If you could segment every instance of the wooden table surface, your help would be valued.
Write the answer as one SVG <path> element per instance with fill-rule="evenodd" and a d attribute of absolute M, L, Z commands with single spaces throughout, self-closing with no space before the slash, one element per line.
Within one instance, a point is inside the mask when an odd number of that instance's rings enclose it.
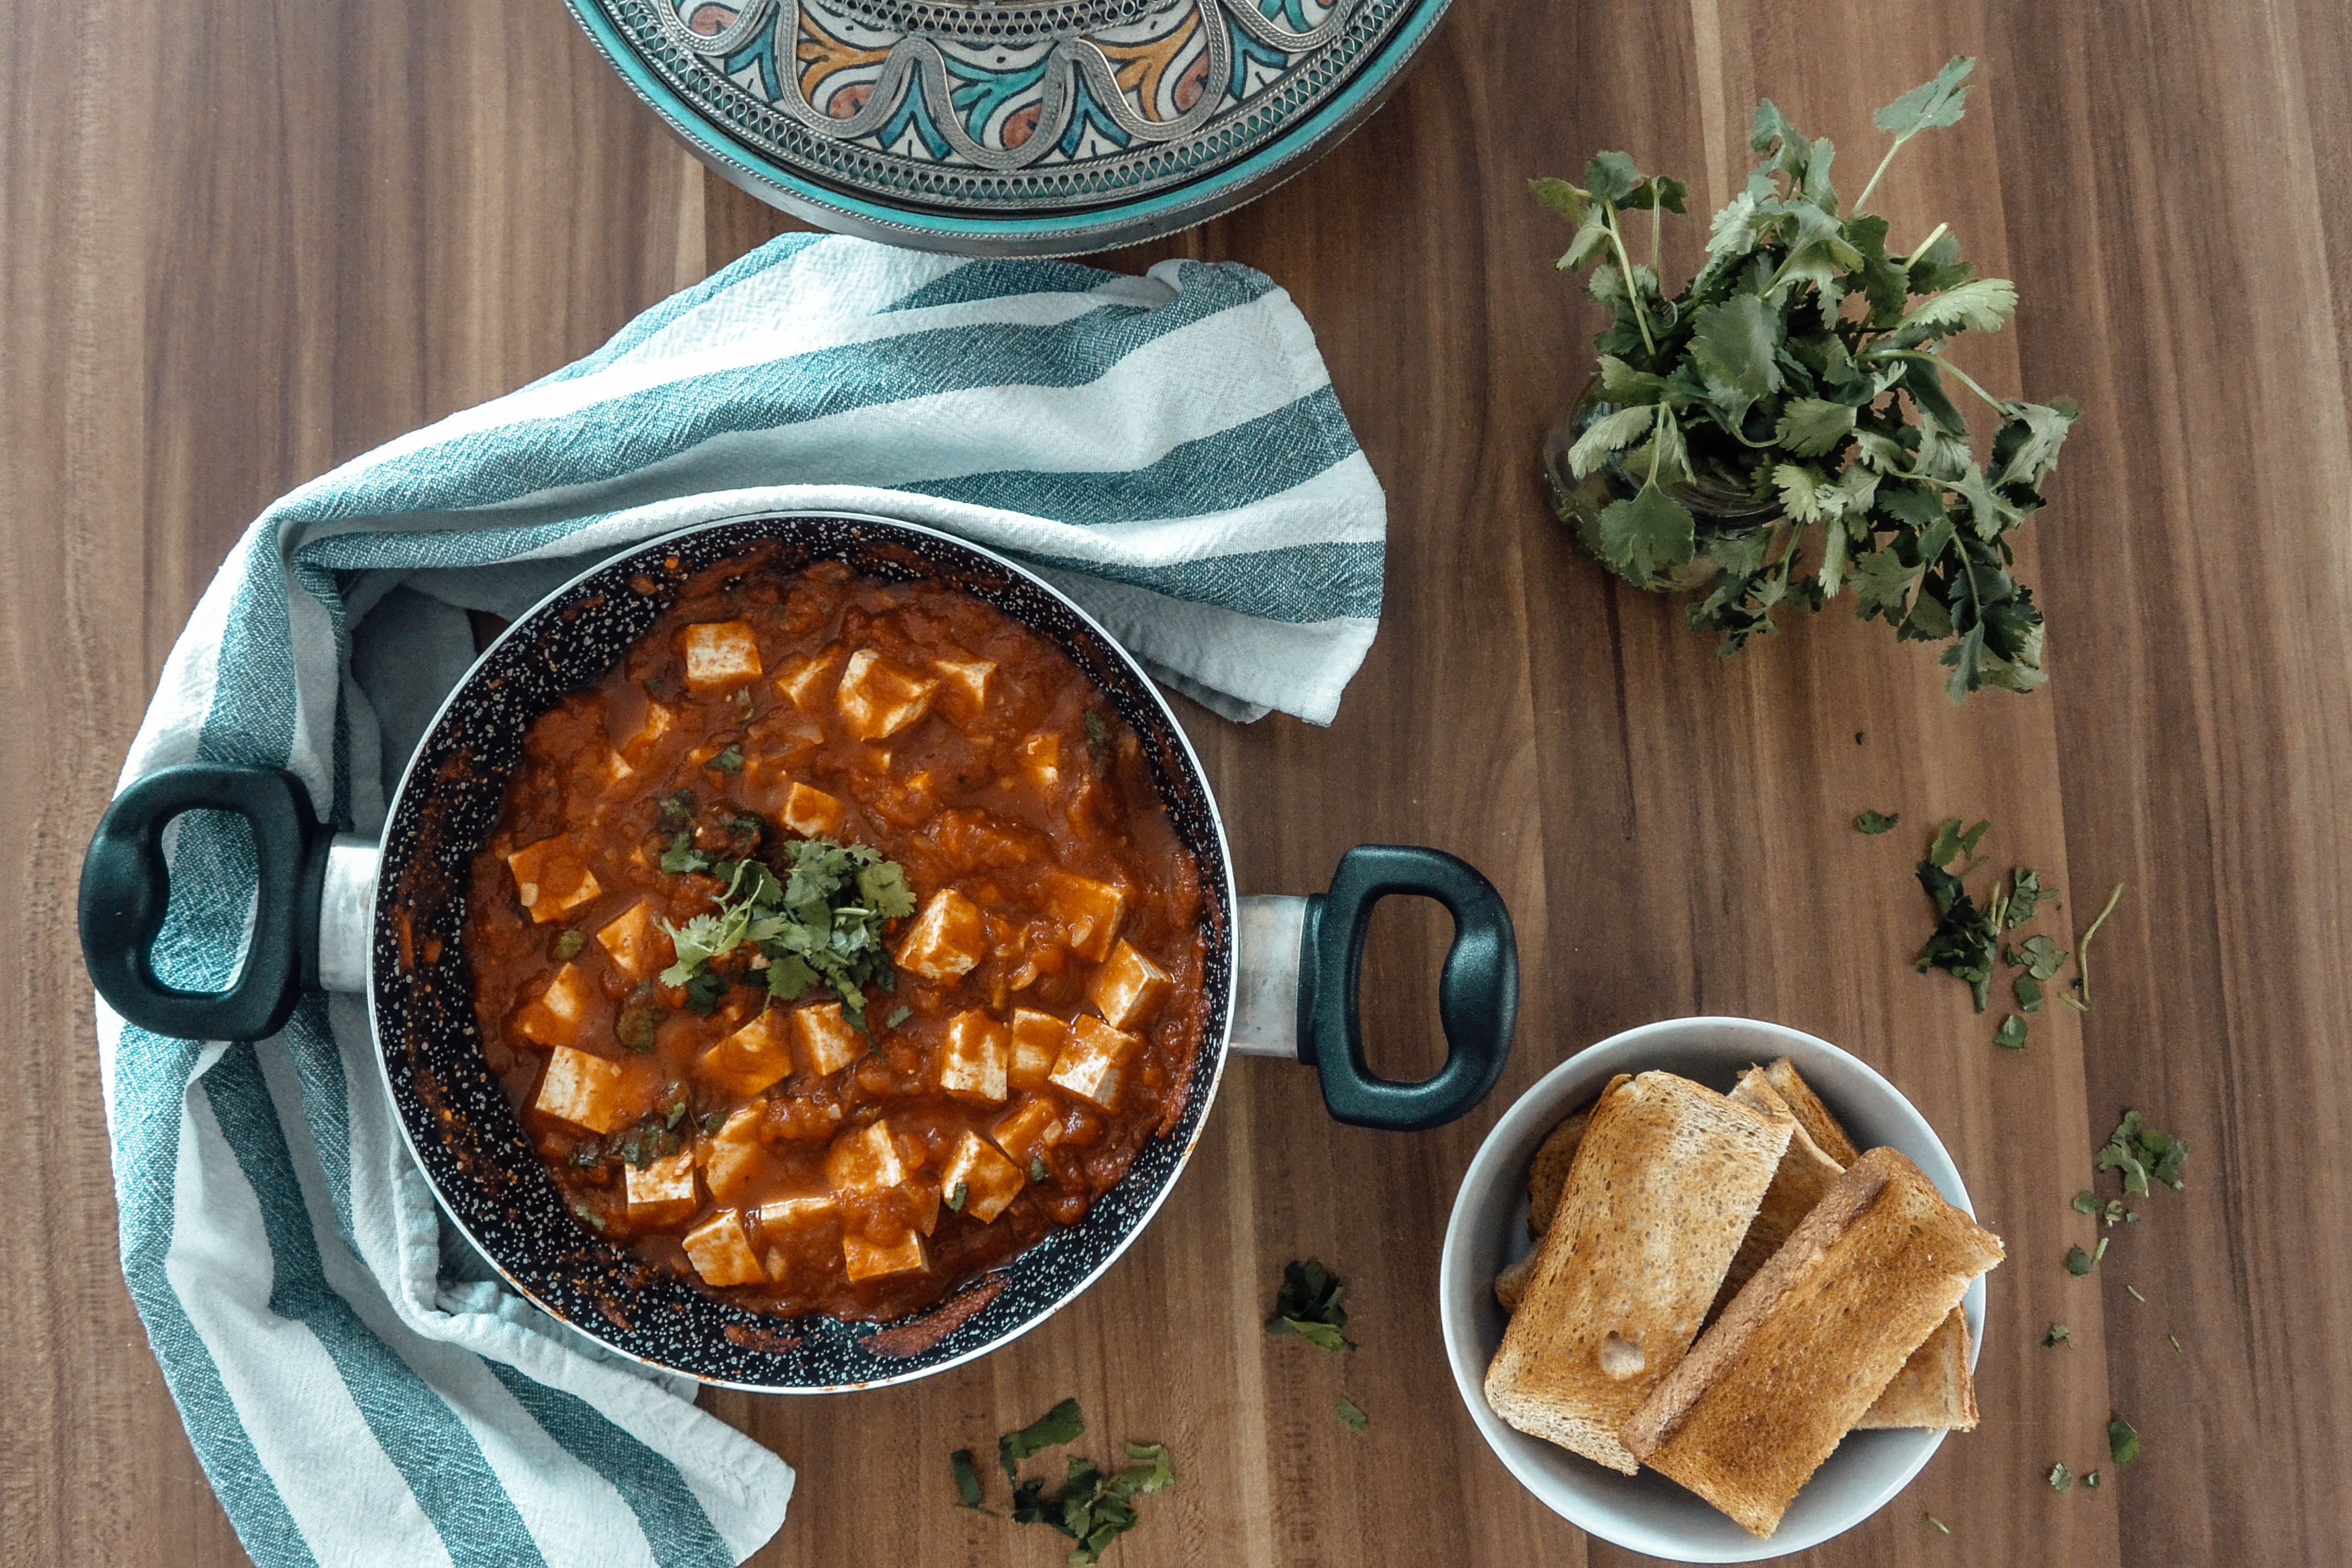
<path fill-rule="evenodd" d="M 1392 509 L 1382 635 L 1331 729 L 1188 717 L 1227 810 L 1244 887 L 1309 891 L 1356 841 L 1419 840 L 1461 852 L 1493 876 L 1517 914 L 1527 982 L 1517 1057 L 1489 1106 L 1441 1132 L 1381 1136 L 1329 1123 L 1307 1072 L 1241 1063 L 1174 1200 L 1104 1282 L 1009 1352 L 912 1386 L 841 1400 L 706 1399 L 801 1468 L 799 1493 L 761 1563 L 1057 1563 L 1057 1538 L 952 1510 L 943 1455 L 1077 1394 L 1097 1435 L 1168 1440 L 1181 1472 L 1114 1564 L 1622 1563 L 1524 1494 L 1475 1435 L 1437 1348 L 1436 1251 L 1456 1179 L 1501 1107 L 1577 1048 L 1636 1022 L 1690 1013 L 1751 1014 L 1820 1033 L 1885 1069 L 1940 1129 L 2011 1259 L 1993 1278 L 1978 1432 L 1950 1440 L 1906 1494 L 1811 1561 L 1836 1564 L 2336 1562 L 2352 1519 L 2352 1304 L 2347 834 L 2334 802 L 2352 768 L 2352 449 L 2345 416 L 2352 353 L 2352 37 L 2338 0 L 1787 5 L 1758 0 L 1463 0 L 1391 105 L 1312 170 L 1244 212 L 1112 262 L 1181 255 L 1248 261 L 1287 285 L 1310 321 Z M 604 68 L 555 0 L 19 4 L 0 52 L 0 834 L 20 956 L 6 971 L 0 1076 L 20 1218 L 0 1231 L 0 1561 L 187 1565 L 243 1561 L 194 1461 L 121 1279 L 89 998 L 70 917 L 79 858 L 169 645 L 230 543 L 266 501 L 333 463 L 585 353 L 634 313 L 786 226 L 700 170 Z M 1841 145 L 1849 185 L 1876 159 L 1869 111 L 1962 50 L 1984 57 L 1966 123 L 1912 144 L 1883 199 L 1899 242 L 1947 218 L 1983 268 L 2018 280 L 2018 321 L 1964 359 L 1998 390 L 2077 396 L 2086 410 L 2023 561 L 2051 620 L 2049 689 L 1948 706 L 1929 655 L 1836 613 L 1720 663 L 1672 605 L 1612 585 L 1549 519 L 1534 475 L 1539 437 L 1588 372 L 1592 312 L 1547 265 L 1566 237 L 1522 187 L 1610 145 L 1689 179 L 1711 209 L 1744 174 L 1747 110 L 1763 94 Z M 1909 875 L 1920 824 L 1989 815 L 1994 859 L 2042 868 L 2077 927 L 2115 882 L 2129 889 L 2098 947 L 2095 1013 L 2045 1010 L 2023 1055 L 1997 1051 L 1958 984 L 1910 972 L 1928 912 Z M 2187 1194 L 2160 1193 L 2088 1279 L 2063 1271 L 2094 1149 L 2128 1105 L 2192 1144 Z M 1433 1058 L 1433 920 L 1384 910 L 1365 1005 L 1392 1070 Z M 1310 1253 L 1348 1277 L 1362 1350 L 1339 1359 L 1259 1332 L 1280 1263 Z M 2145 1434 L 2147 1456 L 2118 1477 L 2103 1460 L 2111 1411 Z M 2053 1461 L 2111 1472 L 2103 1490 L 2056 1495 L 2042 1480 Z M 1863 806 L 1903 813 L 1894 837 L 1864 839 L 1846 825 Z M 1360 1436 L 1333 1416 L 1343 1390 L 1371 1415 Z"/>

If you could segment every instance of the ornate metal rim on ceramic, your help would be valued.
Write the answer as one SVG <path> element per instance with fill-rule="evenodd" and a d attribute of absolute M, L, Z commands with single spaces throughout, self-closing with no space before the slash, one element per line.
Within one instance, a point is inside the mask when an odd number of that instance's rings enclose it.
<path fill-rule="evenodd" d="M 987 255 L 1065 254 L 1136 241 L 1204 220 L 1271 187 L 1331 145 L 1380 104 L 1442 16 L 1449 0 L 566 0 L 594 42 L 634 89 L 717 170 L 754 194 L 833 228 L 919 247 Z"/>
<path fill-rule="evenodd" d="M 713 522 L 626 551 L 557 590 L 497 640 L 448 699 L 404 775 L 382 843 L 367 987 L 381 1062 L 407 1142 L 450 1217 L 517 1289 L 552 1315 L 624 1354 L 718 1384 L 756 1391 L 828 1392 L 894 1383 L 941 1370 L 1003 1345 L 1049 1316 L 1108 1268 L 1154 1215 L 1188 1159 L 1222 1077 L 1231 1016 L 1235 898 L 1224 834 L 1196 756 L 1153 684 L 1120 646 L 1060 593 L 999 556 L 917 525 L 851 515 L 777 515 Z M 898 1328 L 951 1321 L 945 1334 L 892 1333 L 893 1326 L 758 1314 L 722 1300 L 592 1236 L 571 1215 L 485 1059 L 462 933 L 471 860 L 493 830 L 526 728 L 565 693 L 601 677 L 674 601 L 679 583 L 705 567 L 766 550 L 764 569 L 789 571 L 828 558 L 887 580 L 946 582 L 991 604 L 1053 641 L 1096 683 L 1135 731 L 1180 840 L 1200 868 L 1210 938 L 1202 1041 L 1178 1125 L 1148 1142 L 1127 1175 L 1074 1227 L 1055 1233 L 1001 1269 Z"/>

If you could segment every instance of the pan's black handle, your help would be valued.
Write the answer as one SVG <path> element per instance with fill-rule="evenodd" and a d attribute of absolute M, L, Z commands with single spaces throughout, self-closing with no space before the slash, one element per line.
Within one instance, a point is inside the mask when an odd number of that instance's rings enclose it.
<path fill-rule="evenodd" d="M 1483 1100 L 1501 1075 L 1512 1044 L 1517 999 L 1518 964 L 1514 926 L 1501 897 L 1482 873 L 1454 855 L 1423 847 L 1367 845 L 1344 854 L 1328 893 L 1308 899 L 1302 945 L 1299 997 L 1299 1058 L 1317 1066 L 1327 1107 L 1335 1118 L 1349 1124 L 1399 1131 L 1423 1131 L 1459 1118 Z M 1437 1074 L 1417 1083 L 1381 1079 L 1369 1071 L 1359 1018 L 1358 987 L 1364 943 L 1373 907 L 1381 897 L 1401 893 L 1433 897 L 1453 914 L 1456 930 L 1441 974 L 1438 1005 L 1449 1055 Z"/>
<path fill-rule="evenodd" d="M 79 932 L 86 963 L 100 994 L 129 1023 L 157 1033 L 187 1039 L 260 1039 L 282 1029 L 303 988 L 316 986 L 320 903 L 331 833 L 319 824 L 303 783 L 291 773 L 271 768 L 200 763 L 168 767 L 139 779 L 114 800 L 102 819 L 85 859 L 79 889 Z M 153 972 L 152 947 L 165 918 L 171 889 L 162 842 L 167 823 L 185 811 L 208 808 L 235 812 L 250 826 L 258 864 L 258 897 L 247 954 L 236 979 L 226 992 L 184 992 L 160 980 Z"/>

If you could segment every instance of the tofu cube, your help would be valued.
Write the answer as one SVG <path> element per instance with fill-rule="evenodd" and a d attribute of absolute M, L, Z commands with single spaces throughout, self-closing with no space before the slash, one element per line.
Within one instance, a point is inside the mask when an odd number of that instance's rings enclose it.
<path fill-rule="evenodd" d="M 846 1273 L 851 1282 L 921 1271 L 929 1268 L 920 1236 L 909 1229 L 898 1243 L 879 1244 L 855 1234 L 845 1234 L 843 1244 Z"/>
<path fill-rule="evenodd" d="M 838 1217 L 838 1202 L 831 1194 L 784 1198 L 761 1205 L 753 1213 L 763 1240 L 772 1242 L 790 1237 L 806 1235 L 835 1223 Z"/>
<path fill-rule="evenodd" d="M 1027 1173 L 976 1133 L 967 1130 L 952 1154 L 940 1180 L 945 1193 L 951 1199 L 960 1186 L 964 1190 L 961 1212 L 989 1224 L 1003 1211 L 1027 1183 Z"/>
<path fill-rule="evenodd" d="M 676 712 L 670 708 L 658 702 L 649 702 L 639 730 L 623 747 L 623 755 L 632 761 L 640 761 L 667 735 L 676 724 Z"/>
<path fill-rule="evenodd" d="M 1138 1037 L 1120 1031 L 1089 1016 L 1074 1021 L 1070 1040 L 1058 1058 L 1049 1080 L 1053 1085 L 1109 1111 L 1118 1109 L 1129 1065 L 1142 1043 Z"/>
<path fill-rule="evenodd" d="M 1158 1010 L 1173 988 L 1171 976 L 1123 940 L 1118 942 L 1108 961 L 1096 977 L 1089 996 L 1104 1019 L 1115 1028 L 1128 1030 L 1147 1020 Z"/>
<path fill-rule="evenodd" d="M 984 1012 L 975 1009 L 958 1014 L 948 1025 L 938 1068 L 939 1087 L 943 1093 L 955 1098 L 988 1104 L 1002 1104 L 1006 1099 L 1011 1041 L 1008 1028 Z"/>
<path fill-rule="evenodd" d="M 669 936 L 655 920 L 651 901 L 642 900 L 597 931 L 597 939 L 617 968 L 635 980 L 650 979 L 675 960 L 675 947 Z"/>
<path fill-rule="evenodd" d="M 971 970 L 989 951 L 985 918 L 977 905 L 954 889 L 941 889 L 932 893 L 902 941 L 895 959 L 899 967 L 932 982 L 952 981 Z"/>
<path fill-rule="evenodd" d="M 536 923 L 557 919 L 572 910 L 600 896 L 603 890 L 581 850 L 569 836 L 560 835 L 510 853 L 507 858 L 517 885 L 520 900 Z"/>
<path fill-rule="evenodd" d="M 1021 775 L 1032 789 L 1042 795 L 1051 795 L 1061 780 L 1060 739 L 1057 734 L 1045 733 L 1032 736 L 1023 742 L 1019 749 Z"/>
<path fill-rule="evenodd" d="M 836 1001 L 801 1006 L 791 1011 L 792 1024 L 799 1043 L 802 1066 L 812 1076 L 821 1078 L 835 1073 L 863 1057 L 867 1048 L 865 1036 L 846 1019 L 841 1004 Z"/>
<path fill-rule="evenodd" d="M 791 787 L 781 819 L 787 827 L 805 837 L 839 837 L 845 818 L 845 807 L 838 798 L 795 781 Z"/>
<path fill-rule="evenodd" d="M 940 659 L 932 661 L 931 668 L 940 680 L 940 697 L 949 711 L 960 717 L 975 717 L 986 709 L 991 680 L 996 667 L 993 662 L 975 659 L 959 660 Z"/>
<path fill-rule="evenodd" d="M 827 1181 L 836 1193 L 880 1193 L 906 1184 L 911 1173 L 887 1121 L 878 1121 L 838 1136 L 828 1149 L 824 1163 Z"/>
<path fill-rule="evenodd" d="M 761 1170 L 763 1150 L 757 1132 L 765 1117 L 764 1105 L 753 1104 L 739 1108 L 698 1147 L 706 1183 L 715 1202 L 732 1204 Z"/>
<path fill-rule="evenodd" d="M 1058 1017 L 1027 1009 L 1015 1009 L 1012 1026 L 1012 1052 L 1006 1076 L 1012 1088 L 1026 1090 L 1045 1089 L 1054 1066 L 1069 1037 L 1069 1025 Z"/>
<path fill-rule="evenodd" d="M 697 1062 L 696 1072 L 704 1081 L 733 1096 L 746 1098 L 759 1094 L 793 1070 L 782 1009 L 771 1007 L 705 1051 Z"/>
<path fill-rule="evenodd" d="M 940 683 L 937 679 L 927 679 L 870 649 L 861 649 L 850 655 L 835 693 L 835 705 L 851 737 L 869 742 L 882 740 L 910 726 L 926 715 Z"/>
<path fill-rule="evenodd" d="M 992 1140 L 1024 1173 L 1041 1151 L 1061 1141 L 1065 1131 L 1060 1112 L 1050 1094 L 1025 1095 L 1011 1113 L 998 1121 L 991 1131 Z"/>
<path fill-rule="evenodd" d="M 667 1225 L 690 1217 L 698 1205 L 695 1181 L 695 1150 L 683 1147 L 672 1154 L 642 1166 L 628 1166 L 625 1180 L 629 1219 L 633 1225 L 650 1226 Z"/>
<path fill-rule="evenodd" d="M 683 637 L 688 688 L 698 694 L 719 691 L 756 679 L 764 672 L 754 631 L 748 621 L 698 624 L 686 628 Z"/>
<path fill-rule="evenodd" d="M 765 1282 L 765 1273 L 751 1247 L 739 1211 L 730 1208 L 721 1210 L 684 1236 L 683 1247 L 700 1278 L 708 1284 L 719 1287 Z"/>
<path fill-rule="evenodd" d="M 840 663 L 839 654 L 830 651 L 823 654 L 795 658 L 782 667 L 773 685 L 801 712 L 815 712 L 823 706 L 826 694 L 826 682 L 833 677 Z"/>
<path fill-rule="evenodd" d="M 586 1017 L 592 992 L 591 982 L 575 963 L 565 963 L 541 994 L 520 1006 L 514 1016 L 514 1031 L 524 1038 L 547 1047 L 575 1046 Z"/>
<path fill-rule="evenodd" d="M 1117 886 L 1068 873 L 1056 873 L 1047 881 L 1045 898 L 1047 911 L 1062 928 L 1066 944 L 1081 956 L 1099 962 L 1108 956 L 1123 919 L 1125 896 Z"/>
<path fill-rule="evenodd" d="M 611 1133 L 629 1124 L 639 1113 L 636 1098 L 628 1091 L 624 1065 L 570 1047 L 557 1047 L 551 1054 L 533 1106 L 540 1111 L 599 1133 Z"/>

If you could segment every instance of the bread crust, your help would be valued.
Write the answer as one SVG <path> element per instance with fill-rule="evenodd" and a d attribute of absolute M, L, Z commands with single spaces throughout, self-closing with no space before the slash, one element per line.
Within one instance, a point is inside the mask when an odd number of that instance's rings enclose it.
<path fill-rule="evenodd" d="M 2004 1257 L 2000 1240 L 1943 1198 L 1917 1167 L 1895 1150 L 1879 1147 L 1859 1157 L 1705 1335 L 1624 1424 L 1619 1436 L 1630 1453 L 1708 1500 L 1758 1537 L 1769 1536 L 1799 1490 L 1956 1305 L 1971 1280 Z"/>
<path fill-rule="evenodd" d="M 1508 1424 L 1630 1475 L 1639 1468 L 1618 1429 L 1686 1353 L 1795 1128 L 1790 1115 L 1762 1113 L 1670 1073 L 1649 1072 L 1613 1079 L 1597 1101 L 1576 1151 L 1556 1214 L 1485 1383 L 1489 1404 Z"/>
<path fill-rule="evenodd" d="M 1910 1357 L 1856 1426 L 1856 1429 L 1916 1429 L 1970 1430 L 1979 1423 L 1979 1412 L 1969 1362 L 1970 1339 L 1964 1309 L 1957 1306 Z"/>
<path fill-rule="evenodd" d="M 1711 1308 L 1710 1318 L 1720 1313 L 1747 1281 L 1775 1254 L 1844 1171 L 1845 1163 L 1829 1155 L 1805 1130 L 1803 1119 L 1796 1119 L 1795 1131 Z M 1793 1110 L 1771 1086 L 1764 1068 L 1750 1068 L 1738 1081 L 1728 1098 L 1752 1109 L 1793 1114 Z"/>
<path fill-rule="evenodd" d="M 1766 1082 L 1778 1094 L 1813 1142 L 1843 1168 L 1852 1166 L 1860 1156 L 1860 1151 L 1843 1127 L 1799 1073 L 1792 1060 L 1785 1057 L 1773 1060 L 1764 1070 Z"/>

